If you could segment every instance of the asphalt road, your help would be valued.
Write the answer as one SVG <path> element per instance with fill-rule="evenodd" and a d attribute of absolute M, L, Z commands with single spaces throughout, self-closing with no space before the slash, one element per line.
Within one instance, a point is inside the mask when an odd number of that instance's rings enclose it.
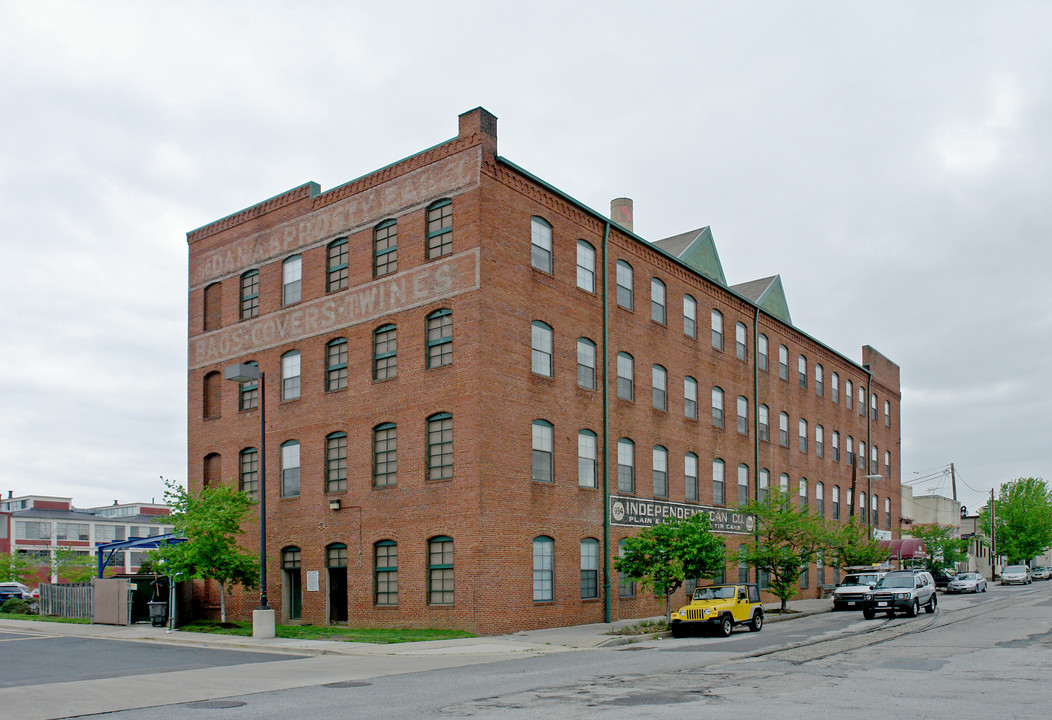
<path fill-rule="evenodd" d="M 5 631 L 0 633 L 0 688 L 94 680 L 100 679 L 175 672 L 186 670 L 258 663 L 290 661 L 294 657 L 287 655 L 232 651 L 115 641 Z"/>
<path fill-rule="evenodd" d="M 329 661 L 322 683 L 307 687 L 240 695 L 234 684 L 224 698 L 108 714 L 114 720 L 241 720 L 282 717 L 301 719 L 435 717 L 507 718 L 586 718 L 601 714 L 606 719 L 703 717 L 768 720 L 835 717 L 940 718 L 1047 718 L 1049 713 L 1048 673 L 1052 652 L 1052 582 L 1032 586 L 1001 588 L 976 596 L 940 596 L 939 612 L 914 618 L 864 620 L 859 612 L 830 613 L 769 625 L 760 634 L 737 630 L 731 638 L 660 639 L 616 648 L 565 653 L 418 672 L 393 664 L 387 673 L 366 675 L 355 657 Z M 280 667 L 303 667 L 297 660 Z"/>

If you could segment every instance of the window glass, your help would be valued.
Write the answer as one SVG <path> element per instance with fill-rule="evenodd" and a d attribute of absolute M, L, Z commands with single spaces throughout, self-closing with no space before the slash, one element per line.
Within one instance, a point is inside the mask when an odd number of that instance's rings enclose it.
<path fill-rule="evenodd" d="M 688 337 L 692 338 L 696 338 L 697 334 L 697 304 L 695 299 L 689 295 L 685 295 L 683 299 L 684 334 Z"/>
<path fill-rule="evenodd" d="M 288 400 L 295 399 L 300 397 L 300 365 L 301 357 L 299 351 L 291 351 L 284 354 L 281 359 L 282 363 L 282 400 Z"/>
<path fill-rule="evenodd" d="M 281 497 L 297 497 L 300 493 L 300 444 L 295 441 L 287 441 L 281 445 Z"/>
<path fill-rule="evenodd" d="M 450 200 L 445 199 L 434 202 L 428 209 L 427 216 L 427 258 L 431 259 L 452 253 L 452 204 Z"/>
<path fill-rule="evenodd" d="M 758 431 L 759 439 L 765 441 L 769 441 L 770 437 L 769 426 L 769 410 L 768 406 L 761 404 L 758 409 Z"/>
<path fill-rule="evenodd" d="M 662 365 L 654 365 L 652 368 L 652 404 L 655 409 L 663 410 L 667 410 L 667 371 Z"/>
<path fill-rule="evenodd" d="M 454 556 L 453 541 L 450 537 L 441 536 L 430 539 L 428 543 L 428 604 L 454 604 Z"/>
<path fill-rule="evenodd" d="M 629 400 L 634 400 L 634 388 L 633 369 L 634 361 L 631 355 L 623 352 L 619 352 L 617 358 L 617 396 L 622 399 Z"/>
<path fill-rule="evenodd" d="M 806 420 L 800 419 L 798 423 L 799 435 L 799 448 L 800 452 L 804 453 L 808 452 L 808 425 Z"/>
<path fill-rule="evenodd" d="M 738 502 L 741 506 L 749 501 L 749 469 L 747 464 L 739 464 L 738 469 Z"/>
<path fill-rule="evenodd" d="M 599 541 L 593 538 L 586 538 L 581 541 L 581 599 L 597 599 L 599 595 Z"/>
<path fill-rule="evenodd" d="M 534 539 L 533 544 L 533 602 L 547 602 L 554 600 L 554 542 L 552 538 L 545 536 L 541 536 Z"/>
<path fill-rule="evenodd" d="M 713 490 L 713 503 L 719 505 L 723 505 L 725 501 L 725 480 L 724 476 L 725 466 L 723 459 L 718 458 L 713 460 L 712 468 Z"/>
<path fill-rule="evenodd" d="M 655 446 L 653 450 L 652 460 L 653 478 L 653 489 L 654 497 L 668 497 L 668 480 L 667 449 L 662 446 Z"/>
<path fill-rule="evenodd" d="M 373 346 L 373 379 L 378 380 L 384 380 L 393 378 L 397 376 L 397 327 L 392 324 L 386 324 L 374 331 Z"/>
<path fill-rule="evenodd" d="M 808 381 L 807 362 L 805 355 L 799 355 L 798 360 L 798 376 L 799 386 L 806 389 Z"/>
<path fill-rule="evenodd" d="M 587 338 L 579 338 L 577 342 L 577 377 L 578 386 L 590 390 L 596 390 L 596 344 Z"/>
<path fill-rule="evenodd" d="M 779 377 L 783 380 L 788 380 L 789 375 L 788 354 L 788 348 L 783 345 L 779 345 Z"/>
<path fill-rule="evenodd" d="M 545 323 L 538 321 L 533 321 L 532 325 L 531 346 L 531 368 L 533 373 L 551 378 L 553 374 L 553 332 L 551 327 Z"/>
<path fill-rule="evenodd" d="M 748 434 L 748 400 L 743 396 L 738 396 L 737 401 L 737 431 L 741 434 Z"/>
<path fill-rule="evenodd" d="M 723 334 L 723 314 L 714 308 L 711 313 L 711 337 L 712 347 L 718 350 L 722 351 L 724 347 Z"/>
<path fill-rule="evenodd" d="M 427 480 L 450 480 L 453 476 L 453 439 L 452 416 L 448 413 L 440 413 L 427 418 Z"/>
<path fill-rule="evenodd" d="M 656 278 L 652 278 L 651 283 L 651 309 L 652 321 L 656 322 L 663 325 L 666 324 L 666 286 L 662 281 Z"/>
<path fill-rule="evenodd" d="M 374 568 L 375 604 L 383 606 L 392 606 L 398 604 L 398 575 L 397 544 L 390 540 L 381 540 L 374 545 Z"/>
<path fill-rule="evenodd" d="M 247 319 L 257 316 L 259 312 L 259 274 L 257 270 L 246 271 L 241 277 L 240 282 L 240 310 L 239 315 L 241 319 Z"/>
<path fill-rule="evenodd" d="M 531 223 L 531 261 L 532 267 L 550 274 L 553 269 L 552 246 L 552 226 L 546 221 L 538 217 L 533 217 Z"/>
<path fill-rule="evenodd" d="M 822 365 L 816 363 L 814 371 L 815 377 L 815 384 L 816 394 L 821 397 L 824 393 L 823 373 L 824 373 Z"/>
<path fill-rule="evenodd" d="M 347 238 L 341 238 L 329 244 L 327 250 L 327 292 L 333 292 L 349 288 L 349 276 L 348 267 L 349 247 Z"/>
<path fill-rule="evenodd" d="M 780 446 L 785 447 L 789 447 L 789 417 L 787 413 L 781 412 L 779 415 L 779 430 L 780 434 L 779 441 Z"/>
<path fill-rule="evenodd" d="M 395 485 L 397 480 L 397 429 L 395 424 L 387 422 L 376 426 L 373 430 L 373 483 L 375 487 L 382 487 Z"/>
<path fill-rule="evenodd" d="M 258 486 L 259 478 L 259 463 L 258 452 L 256 448 L 246 448 L 239 453 L 239 490 L 243 492 L 248 493 L 253 501 L 257 501 Z"/>
<path fill-rule="evenodd" d="M 616 266 L 616 296 L 618 305 L 629 310 L 633 310 L 633 269 L 628 263 L 618 260 Z"/>
<path fill-rule="evenodd" d="M 693 502 L 698 500 L 698 457 L 693 453 L 686 453 L 684 461 L 685 489 L 685 500 Z"/>
<path fill-rule="evenodd" d="M 589 430 L 583 429 L 578 432 L 578 479 L 580 487 L 594 488 L 598 487 L 597 476 L 597 435 Z"/>
<path fill-rule="evenodd" d="M 250 381 L 239 384 L 239 410 L 248 410 L 257 408 L 259 403 L 258 380 L 250 380 Z M 244 363 L 254 367 L 258 367 L 257 361 L 251 360 Z"/>
<path fill-rule="evenodd" d="M 736 358 L 743 361 L 747 360 L 747 329 L 745 324 L 737 321 L 735 329 L 736 349 Z"/>
<path fill-rule="evenodd" d="M 833 372 L 830 378 L 831 398 L 834 403 L 839 403 L 839 375 L 835 372 Z"/>
<path fill-rule="evenodd" d="M 724 393 L 722 389 L 718 387 L 714 387 L 711 394 L 712 416 L 713 425 L 720 428 L 724 427 Z"/>
<path fill-rule="evenodd" d="M 345 389 L 348 385 L 348 347 L 346 338 L 337 338 L 326 344 L 326 390 L 331 391 Z"/>
<path fill-rule="evenodd" d="M 302 260 L 301 256 L 297 255 L 286 259 L 283 263 L 282 269 L 283 273 L 283 286 L 282 305 L 288 305 L 300 302 L 301 298 L 302 272 Z"/>
<path fill-rule="evenodd" d="M 374 277 L 378 278 L 397 272 L 397 225 L 395 220 L 387 220 L 374 227 Z"/>
<path fill-rule="evenodd" d="M 593 246 L 584 240 L 578 240 L 577 245 L 577 287 L 591 293 L 595 293 L 595 250 Z"/>
<path fill-rule="evenodd" d="M 452 312 L 448 309 L 440 309 L 429 314 L 426 319 L 427 367 L 433 368 L 452 364 Z"/>
<path fill-rule="evenodd" d="M 347 487 L 347 436 L 344 432 L 331 433 L 326 437 L 325 452 L 325 488 L 326 492 L 346 491 Z"/>
<path fill-rule="evenodd" d="M 768 371 L 769 367 L 769 341 L 765 334 L 759 334 L 757 341 L 758 366 L 760 370 Z"/>
<path fill-rule="evenodd" d="M 554 429 L 551 423 L 544 420 L 535 420 L 532 425 L 532 479 L 536 482 L 554 483 L 553 455 L 554 451 Z"/>
<path fill-rule="evenodd" d="M 684 413 L 685 417 L 696 420 L 698 416 L 698 386 L 697 381 L 693 378 L 689 376 L 684 378 Z"/>
<path fill-rule="evenodd" d="M 628 577 L 624 575 L 620 575 L 618 593 L 620 598 L 628 598 L 635 597 L 636 592 L 635 587 L 635 583 Z M 621 539 L 618 543 L 618 557 L 624 557 L 626 552 L 626 539 Z"/>

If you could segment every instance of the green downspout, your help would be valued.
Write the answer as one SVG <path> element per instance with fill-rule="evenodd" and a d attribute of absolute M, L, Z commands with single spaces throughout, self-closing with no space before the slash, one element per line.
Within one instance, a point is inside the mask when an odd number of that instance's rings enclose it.
<path fill-rule="evenodd" d="M 601 250 L 602 270 L 602 368 L 603 440 L 602 444 L 603 484 L 603 518 L 604 622 L 611 623 L 610 547 L 609 489 L 609 424 L 608 343 L 608 308 L 609 304 L 607 280 L 608 276 L 607 261 L 610 220 L 605 221 Z"/>
<path fill-rule="evenodd" d="M 873 452 L 872 443 L 872 419 L 871 414 L 872 374 L 869 364 L 863 364 L 863 368 L 867 373 L 867 390 L 865 402 L 865 410 L 867 422 L 867 452 L 872 456 Z M 872 478 L 867 479 L 867 491 L 868 495 L 867 502 L 871 505 L 866 510 L 867 524 L 870 529 L 869 537 L 872 539 L 873 521 Z M 866 475 L 872 475 L 873 471 L 868 457 L 864 459 L 864 467 L 866 471 Z"/>
<path fill-rule="evenodd" d="M 755 309 L 753 324 L 753 391 L 754 439 L 753 443 L 754 447 L 754 482 L 755 490 L 753 500 L 759 501 L 759 452 L 758 417 L 759 413 L 758 386 L 758 322 L 760 311 L 758 304 Z M 770 416 L 768 422 L 770 423 Z"/>

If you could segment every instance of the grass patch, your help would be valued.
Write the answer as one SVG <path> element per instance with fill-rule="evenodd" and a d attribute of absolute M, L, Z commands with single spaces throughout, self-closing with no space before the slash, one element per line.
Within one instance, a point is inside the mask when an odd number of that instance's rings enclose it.
<path fill-rule="evenodd" d="M 611 630 L 606 634 L 615 635 L 642 635 L 651 634 L 669 631 L 669 625 L 663 620 L 656 621 L 644 620 L 636 624 L 625 626 L 618 630 Z"/>
<path fill-rule="evenodd" d="M 90 620 L 86 619 L 32 615 L 5 613 L 0 613 L 0 619 L 13 620 L 24 620 L 48 622 L 79 624 L 90 624 Z"/>
<path fill-rule="evenodd" d="M 357 628 L 340 626 L 290 625 L 277 625 L 274 632 L 278 638 L 309 640 L 321 640 L 383 644 L 477 637 L 472 633 L 457 630 L 396 628 L 392 629 L 370 628 Z M 178 627 L 180 631 L 222 634 L 248 637 L 252 635 L 251 622 L 226 622 L 198 620 Z"/>

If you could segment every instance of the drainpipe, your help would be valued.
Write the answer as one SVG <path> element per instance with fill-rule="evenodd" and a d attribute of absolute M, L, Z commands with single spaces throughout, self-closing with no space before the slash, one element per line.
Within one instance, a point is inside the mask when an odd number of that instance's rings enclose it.
<path fill-rule="evenodd" d="M 608 286 L 608 245 L 610 226 L 610 220 L 605 221 L 601 249 L 602 275 L 602 372 L 603 437 L 602 448 L 603 506 L 603 569 L 604 573 L 603 588 L 604 622 L 611 623 L 610 541 L 609 499 L 610 495 L 609 474 L 609 395 L 608 372 L 609 355 L 608 350 L 608 315 L 609 309 Z"/>
<path fill-rule="evenodd" d="M 759 413 L 758 386 L 758 321 L 760 313 L 760 308 L 757 304 L 755 308 L 753 323 L 753 406 L 754 423 L 753 441 L 754 459 L 753 467 L 754 475 L 754 500 L 759 501 L 759 452 L 758 417 Z M 770 423 L 770 416 L 768 422 Z"/>
<path fill-rule="evenodd" d="M 873 415 L 871 402 L 872 394 L 872 374 L 869 364 L 864 364 L 863 367 L 867 373 L 867 382 L 866 405 L 865 409 L 867 421 L 867 451 L 872 456 L 873 452 L 872 441 L 872 429 Z M 872 478 L 867 478 L 867 485 L 868 495 L 867 502 L 871 504 L 867 511 L 867 524 L 870 529 L 869 536 L 872 540 L 873 521 Z M 864 458 L 864 461 L 867 475 L 873 475 L 874 471 L 870 464 L 869 458 Z M 878 458 L 878 468 L 879 466 L 879 456 Z"/>

